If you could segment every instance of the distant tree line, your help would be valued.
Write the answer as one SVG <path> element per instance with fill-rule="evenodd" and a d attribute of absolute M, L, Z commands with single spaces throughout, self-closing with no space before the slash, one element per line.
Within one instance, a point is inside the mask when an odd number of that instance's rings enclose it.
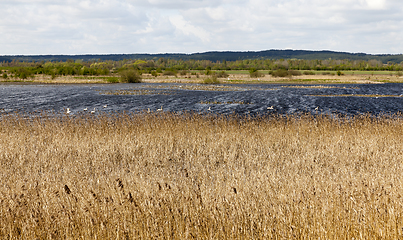
<path fill-rule="evenodd" d="M 52 77 L 68 75 L 96 76 L 101 75 L 109 75 L 112 73 L 119 73 L 128 70 L 135 70 L 140 74 L 145 73 L 149 73 L 155 76 L 159 74 L 172 75 L 180 74 L 185 75 L 192 70 L 204 71 L 207 76 L 211 71 L 248 70 L 252 73 L 258 70 L 267 70 L 272 71 L 281 69 L 286 70 L 298 70 L 309 71 L 313 70 L 322 71 L 346 71 L 350 70 L 371 71 L 403 71 L 403 63 L 396 63 L 390 62 L 385 64 L 378 60 L 334 60 L 330 59 L 326 60 L 308 60 L 288 59 L 268 60 L 252 59 L 231 61 L 189 60 L 178 60 L 172 59 L 160 58 L 156 60 L 136 60 L 128 59 L 116 61 L 110 60 L 94 60 L 90 61 L 72 60 L 57 62 L 47 61 L 22 61 L 14 60 L 0 63 L 0 69 L 4 77 L 11 76 L 22 78 L 27 78 L 38 74 L 51 75 Z"/>
<path fill-rule="evenodd" d="M 346 59 L 352 61 L 359 61 L 361 60 L 368 61 L 372 59 L 380 61 L 385 64 L 389 62 L 398 63 L 403 62 L 403 54 L 379 54 L 375 55 L 363 53 L 351 53 L 345 52 L 323 51 L 291 50 L 273 50 L 239 52 L 233 51 L 219 51 L 187 54 L 173 53 L 153 54 L 101 54 L 95 55 L 91 54 L 85 55 L 28 55 L 6 56 L 0 56 L 0 62 L 4 61 L 9 62 L 15 60 L 32 62 L 33 61 L 39 62 L 40 61 L 64 62 L 70 59 L 74 60 L 89 61 L 108 61 L 106 60 L 119 61 L 129 59 L 157 60 L 161 58 L 179 60 L 209 60 L 214 62 L 219 61 L 223 61 L 252 60 L 256 59 L 260 60 L 269 59 L 275 60 L 284 59 L 326 60 L 330 59 L 339 60 Z"/>

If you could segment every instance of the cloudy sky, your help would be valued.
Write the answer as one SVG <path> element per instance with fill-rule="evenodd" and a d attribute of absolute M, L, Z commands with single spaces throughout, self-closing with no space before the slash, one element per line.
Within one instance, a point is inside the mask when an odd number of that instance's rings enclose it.
<path fill-rule="evenodd" d="M 375 53 L 403 53 L 403 0 L 218 0 L 0 0 L 0 55 L 57 54 L 102 54 L 125 53 L 190 53 L 212 51 L 255 51 L 273 49 L 331 50 L 338 51 Z"/>

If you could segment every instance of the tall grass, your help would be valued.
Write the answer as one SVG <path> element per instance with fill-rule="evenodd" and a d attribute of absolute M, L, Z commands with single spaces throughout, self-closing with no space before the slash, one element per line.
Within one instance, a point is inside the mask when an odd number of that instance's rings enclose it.
<path fill-rule="evenodd" d="M 0 239 L 279 239 L 372 239 L 376 238 L 395 239 L 403 237 L 403 193 L 402 174 L 403 148 L 402 144 L 403 122 L 400 118 L 372 118 L 368 116 L 358 116 L 352 119 L 334 119 L 324 116 L 279 116 L 268 119 L 217 116 L 179 115 L 167 114 L 127 114 L 49 118 L 45 116 L 28 119 L 4 114 L 0 122 Z"/>

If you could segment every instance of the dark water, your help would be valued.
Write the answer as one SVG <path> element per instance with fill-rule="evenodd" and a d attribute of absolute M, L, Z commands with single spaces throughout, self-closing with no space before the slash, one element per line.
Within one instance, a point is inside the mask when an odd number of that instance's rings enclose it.
<path fill-rule="evenodd" d="M 132 112 L 149 110 L 154 111 L 162 107 L 163 111 L 184 112 L 182 111 L 209 112 L 209 106 L 212 112 L 227 114 L 233 113 L 242 114 L 265 114 L 269 112 L 276 112 L 281 114 L 302 112 L 351 114 L 370 113 L 375 115 L 386 113 L 396 113 L 403 110 L 403 84 L 367 84 L 353 85 L 349 84 L 337 85 L 286 85 L 282 84 L 274 85 L 240 85 L 217 85 L 179 84 L 151 84 L 143 83 L 139 84 L 78 85 L 0 85 L 0 112 L 6 113 L 19 112 L 52 111 L 59 113 L 65 112 L 68 107 L 72 114 L 80 114 L 85 107 L 90 111 L 95 109 L 97 113 L 102 112 L 118 112 L 125 111 Z M 346 95 L 346 94 L 379 95 L 394 95 L 390 97 L 374 96 L 370 97 L 348 96 L 338 96 L 326 97 L 317 95 Z M 267 108 L 273 105 L 273 110 Z"/>

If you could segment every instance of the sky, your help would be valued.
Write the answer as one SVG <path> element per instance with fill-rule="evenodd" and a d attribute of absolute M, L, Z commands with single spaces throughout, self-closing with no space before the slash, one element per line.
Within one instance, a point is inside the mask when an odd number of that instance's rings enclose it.
<path fill-rule="evenodd" d="M 213 51 L 256 51 L 274 49 L 315 50 L 327 50 L 347 52 L 360 52 L 374 54 L 403 54 L 403 0 L 247 0 L 95 0 L 0 0 L 0 55 L 93 54 L 167 53 L 191 53 Z"/>

